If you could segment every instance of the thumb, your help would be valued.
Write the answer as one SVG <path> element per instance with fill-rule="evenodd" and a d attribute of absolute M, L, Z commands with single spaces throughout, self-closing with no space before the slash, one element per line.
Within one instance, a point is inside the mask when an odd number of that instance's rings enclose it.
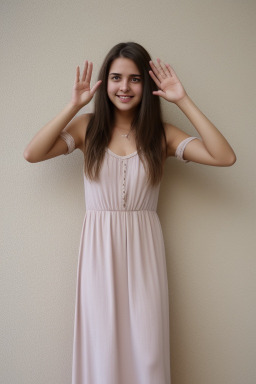
<path fill-rule="evenodd" d="M 92 86 L 91 93 L 94 94 L 101 84 L 102 82 L 102 80 L 100 80 L 98 81 L 97 82 L 93 87 Z"/>
<path fill-rule="evenodd" d="M 161 91 L 163 90 L 157 90 L 159 91 L 154 91 L 152 92 L 153 94 L 154 95 L 162 97 L 165 99 L 166 97 L 165 92 Z"/>

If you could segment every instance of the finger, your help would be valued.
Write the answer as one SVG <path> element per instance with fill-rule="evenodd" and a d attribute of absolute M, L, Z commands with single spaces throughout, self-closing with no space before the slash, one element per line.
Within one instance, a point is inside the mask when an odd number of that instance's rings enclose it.
<path fill-rule="evenodd" d="M 84 69 L 82 77 L 82 81 L 84 82 L 86 78 L 87 71 L 88 67 L 88 61 L 86 60 L 85 62 Z"/>
<path fill-rule="evenodd" d="M 166 78 L 166 77 L 160 65 L 158 64 L 160 63 L 156 64 L 152 62 L 152 66 L 151 64 L 152 70 L 154 67 L 154 72 L 160 82 Z M 160 59 L 157 59 L 157 63 L 158 61 Z"/>
<path fill-rule="evenodd" d="M 168 64 L 167 65 L 168 69 L 171 74 L 171 76 L 178 78 L 173 68 Z"/>
<path fill-rule="evenodd" d="M 76 69 L 76 71 L 75 84 L 79 82 L 80 70 L 79 66 L 77 66 Z"/>
<path fill-rule="evenodd" d="M 157 77 L 159 75 L 159 71 L 157 67 L 156 66 L 153 61 L 151 61 L 149 62 L 153 72 Z"/>
<path fill-rule="evenodd" d="M 93 63 L 91 62 L 88 63 L 88 68 L 85 80 L 86 82 L 90 83 L 91 79 L 92 71 L 93 67 Z"/>
<path fill-rule="evenodd" d="M 157 77 L 155 75 L 153 71 L 149 71 L 149 73 L 151 77 L 158 87 L 159 88 L 161 88 L 161 84 Z"/>
<path fill-rule="evenodd" d="M 161 62 L 161 61 L 159 58 L 157 59 L 159 71 L 163 78 L 166 78 L 169 73 L 169 71 L 167 71 L 165 64 Z"/>
<path fill-rule="evenodd" d="M 102 80 L 100 80 L 92 87 L 91 91 L 92 95 L 94 94 L 101 84 L 102 82 Z"/>
<path fill-rule="evenodd" d="M 172 76 L 172 69 L 170 65 L 168 64 L 166 64 L 166 67 L 170 75 Z"/>

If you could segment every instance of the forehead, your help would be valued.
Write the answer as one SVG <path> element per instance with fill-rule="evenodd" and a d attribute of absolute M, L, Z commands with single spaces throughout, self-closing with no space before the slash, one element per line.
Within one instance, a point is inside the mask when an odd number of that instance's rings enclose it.
<path fill-rule="evenodd" d="M 116 58 L 112 63 L 110 67 L 109 73 L 113 73 L 111 72 L 128 75 L 131 74 L 140 74 L 140 70 L 139 72 L 137 65 L 130 59 L 126 58 Z"/>

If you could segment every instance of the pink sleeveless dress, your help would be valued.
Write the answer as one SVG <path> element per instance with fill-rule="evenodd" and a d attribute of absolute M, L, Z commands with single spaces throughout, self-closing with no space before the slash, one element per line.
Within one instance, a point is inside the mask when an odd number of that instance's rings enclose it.
<path fill-rule="evenodd" d="M 146 185 L 146 173 L 137 152 L 124 156 L 118 156 L 107 147 L 98 182 L 91 181 L 84 176 L 86 210 L 81 235 L 77 275 L 72 374 L 72 384 L 170 384 L 169 306 L 167 273 L 163 235 L 157 211 L 160 184 L 154 187 Z"/>

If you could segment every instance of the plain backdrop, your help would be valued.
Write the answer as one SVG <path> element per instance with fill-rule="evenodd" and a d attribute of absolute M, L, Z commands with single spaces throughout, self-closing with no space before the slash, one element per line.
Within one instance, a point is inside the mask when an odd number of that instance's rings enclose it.
<path fill-rule="evenodd" d="M 158 56 L 172 65 L 190 97 L 227 138 L 237 155 L 237 162 L 231 167 L 211 167 L 192 163 L 184 164 L 173 158 L 167 159 L 160 191 L 158 210 L 165 240 L 170 299 L 170 332 L 172 384 L 254 384 L 256 380 L 255 358 L 256 354 L 255 266 L 255 200 L 256 184 L 254 160 L 255 146 L 255 72 L 256 2 L 252 0 L 193 0 L 142 0 L 75 1 L 3 0 L 0 5 L 1 59 L 1 101 L 0 105 L 1 149 L 1 256 L 0 260 L 1 330 L 1 351 L 0 382 L 6 384 L 71 384 L 73 329 L 78 248 L 85 209 L 82 172 L 83 158 L 80 151 L 36 164 L 30 164 L 22 157 L 25 147 L 39 129 L 55 116 L 69 102 L 77 65 L 83 66 L 85 58 L 94 62 L 94 82 L 103 59 L 112 46 L 123 41 L 135 41 L 145 46 L 155 60 Z M 176 106 L 163 101 L 164 119 L 197 137 L 195 129 Z M 91 110 L 93 106 L 89 105 L 81 113 Z"/>

